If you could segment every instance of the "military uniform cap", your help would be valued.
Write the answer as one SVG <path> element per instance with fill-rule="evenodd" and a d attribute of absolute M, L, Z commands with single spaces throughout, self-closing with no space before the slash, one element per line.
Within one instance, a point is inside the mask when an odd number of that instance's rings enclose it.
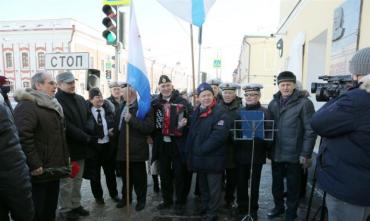
<path fill-rule="evenodd" d="M 159 79 L 158 85 L 165 83 L 170 83 L 171 82 L 170 78 L 166 75 L 161 75 Z"/>
<path fill-rule="evenodd" d="M 114 81 L 113 83 L 112 81 L 109 85 L 109 88 L 121 87 L 121 86 L 118 82 Z"/>
<path fill-rule="evenodd" d="M 245 85 L 244 85 L 242 89 L 245 91 L 260 91 L 261 88 L 262 90 L 263 86 L 264 85 L 257 83 L 249 83 Z"/>
<path fill-rule="evenodd" d="M 235 90 L 240 89 L 240 88 L 239 84 L 233 83 L 222 83 L 220 86 L 220 88 L 222 91 L 227 90 Z"/>
<path fill-rule="evenodd" d="M 221 84 L 221 80 L 219 79 L 210 79 L 207 83 L 211 85 L 215 85 L 218 86 Z"/>

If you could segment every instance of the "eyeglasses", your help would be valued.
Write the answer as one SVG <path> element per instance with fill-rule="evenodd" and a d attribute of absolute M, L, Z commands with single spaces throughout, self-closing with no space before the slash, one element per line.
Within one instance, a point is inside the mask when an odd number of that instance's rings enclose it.
<path fill-rule="evenodd" d="M 255 97 L 259 95 L 258 93 L 245 93 L 244 96 L 247 97 Z"/>

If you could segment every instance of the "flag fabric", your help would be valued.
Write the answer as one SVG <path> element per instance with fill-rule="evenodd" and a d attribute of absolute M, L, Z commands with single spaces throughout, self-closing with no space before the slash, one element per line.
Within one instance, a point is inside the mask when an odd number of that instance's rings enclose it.
<path fill-rule="evenodd" d="M 160 4 L 172 13 L 177 16 L 190 23 L 199 27 L 204 23 L 206 15 L 213 4 L 216 0 L 157 0 Z"/>
<path fill-rule="evenodd" d="M 150 85 L 145 66 L 141 40 L 137 24 L 136 19 L 135 11 L 133 2 L 131 2 L 130 22 L 129 31 L 128 57 L 128 65 L 127 70 L 128 76 L 127 83 L 131 85 L 138 93 L 138 108 L 137 117 L 140 119 L 144 119 L 147 113 L 149 112 L 151 103 Z"/>

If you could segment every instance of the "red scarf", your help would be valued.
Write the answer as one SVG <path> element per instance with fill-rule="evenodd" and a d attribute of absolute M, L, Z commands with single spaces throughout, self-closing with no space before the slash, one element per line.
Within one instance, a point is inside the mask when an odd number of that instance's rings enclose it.
<path fill-rule="evenodd" d="M 216 105 L 216 99 L 213 99 L 212 103 L 207 108 L 207 110 L 200 114 L 200 118 L 205 118 L 209 116 L 212 112 L 212 110 Z"/>

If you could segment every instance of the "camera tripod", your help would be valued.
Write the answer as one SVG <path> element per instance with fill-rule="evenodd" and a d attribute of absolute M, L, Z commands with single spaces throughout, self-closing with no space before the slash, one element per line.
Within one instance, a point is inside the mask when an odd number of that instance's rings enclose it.
<path fill-rule="evenodd" d="M 305 221 L 309 221 L 310 211 L 311 213 L 312 202 L 315 190 L 317 178 L 316 176 L 317 174 L 317 169 L 318 165 L 316 161 L 316 165 L 315 167 L 313 176 L 312 183 L 311 191 L 308 203 L 308 205 L 305 220 Z M 325 215 L 327 214 L 327 210 L 325 202 L 326 198 L 326 192 L 323 192 L 322 201 L 320 206 L 314 214 L 314 215 L 311 220 L 313 221 L 319 213 L 320 211 L 320 221 L 324 221 L 325 219 Z M 321 141 L 320 139 L 320 147 L 321 145 L 322 139 Z"/>

